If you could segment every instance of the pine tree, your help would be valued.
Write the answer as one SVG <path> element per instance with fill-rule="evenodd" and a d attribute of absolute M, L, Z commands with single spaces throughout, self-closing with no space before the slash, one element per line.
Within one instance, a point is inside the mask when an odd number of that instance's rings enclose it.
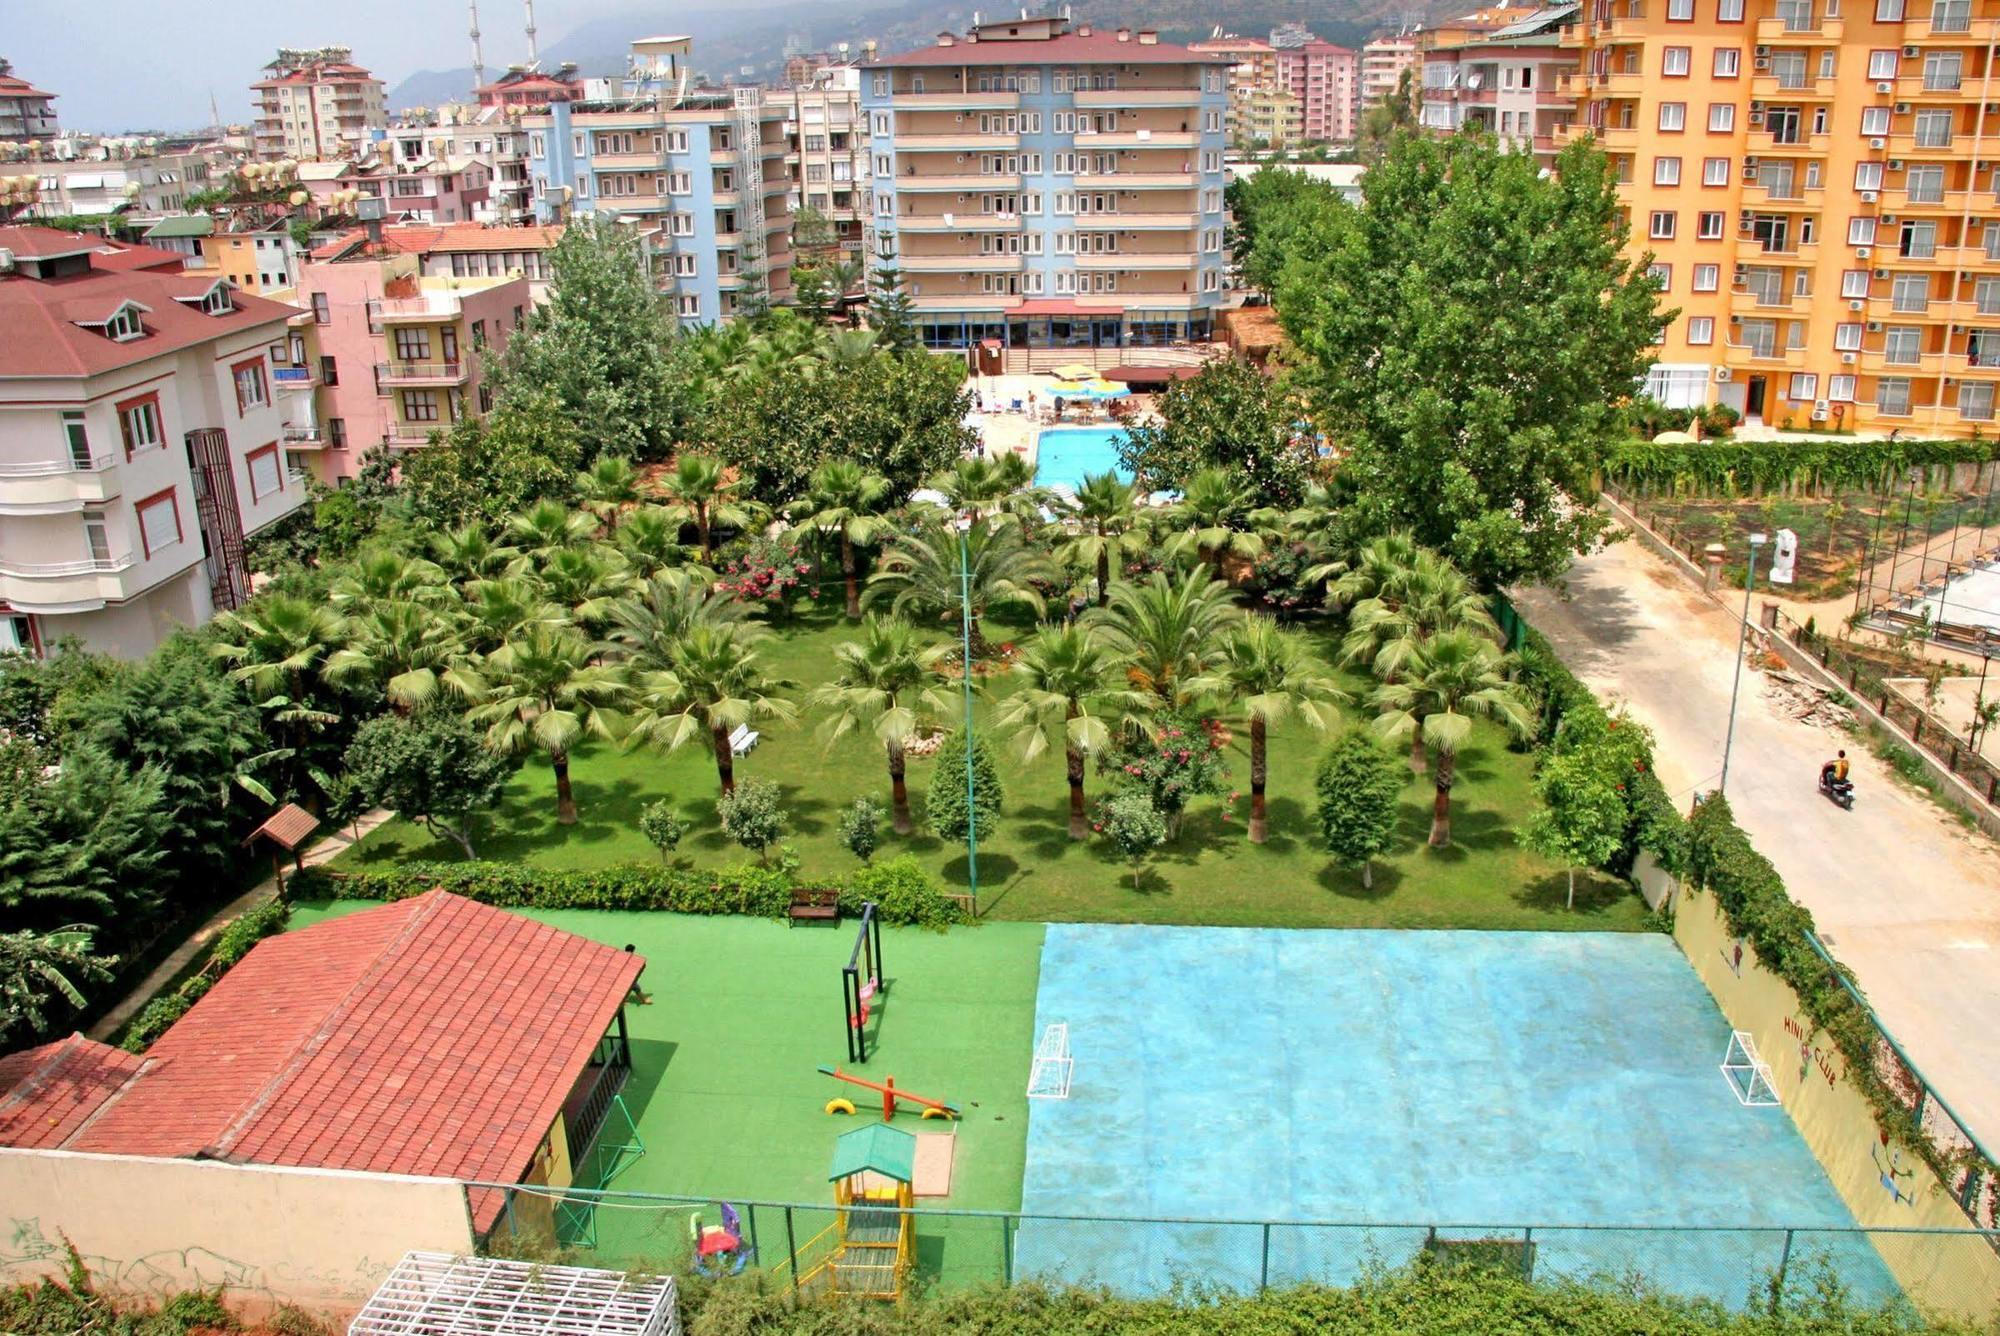
<path fill-rule="evenodd" d="M 945 841 L 964 842 L 968 832 L 965 733 L 962 727 L 946 736 L 936 753 L 927 800 L 927 819 L 933 833 Z M 985 736 L 977 736 L 973 750 L 972 771 L 974 826 L 980 838 L 991 838 L 1001 812 L 1003 793 L 995 755 Z"/>
<path fill-rule="evenodd" d="M 913 305 L 902 284 L 902 272 L 892 259 L 885 259 L 874 267 L 871 277 L 870 325 L 877 333 L 879 345 L 898 353 L 912 352 L 921 348 L 921 339 L 915 322 Z"/>

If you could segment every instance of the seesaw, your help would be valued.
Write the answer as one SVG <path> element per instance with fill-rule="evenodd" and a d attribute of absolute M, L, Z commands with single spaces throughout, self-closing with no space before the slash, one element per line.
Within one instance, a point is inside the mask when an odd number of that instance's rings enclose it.
<path fill-rule="evenodd" d="M 839 1068 L 822 1065 L 817 1069 L 823 1075 L 879 1093 L 882 1097 L 882 1115 L 885 1121 L 893 1119 L 899 1101 L 922 1106 L 921 1118 L 955 1118 L 962 1115 L 956 1105 L 896 1089 L 893 1075 L 880 1083 L 843 1072 Z M 837 1098 L 826 1103 L 825 1110 L 828 1114 L 839 1113 L 853 1114 L 856 1110 L 853 1100 Z"/>

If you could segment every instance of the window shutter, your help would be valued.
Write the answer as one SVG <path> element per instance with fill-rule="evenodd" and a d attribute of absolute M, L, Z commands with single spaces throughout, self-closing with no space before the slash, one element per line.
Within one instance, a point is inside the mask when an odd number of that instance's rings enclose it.
<path fill-rule="evenodd" d="M 149 557 L 179 542 L 181 537 L 173 495 L 169 493 L 141 504 L 138 508 L 137 513 L 145 555 Z"/>

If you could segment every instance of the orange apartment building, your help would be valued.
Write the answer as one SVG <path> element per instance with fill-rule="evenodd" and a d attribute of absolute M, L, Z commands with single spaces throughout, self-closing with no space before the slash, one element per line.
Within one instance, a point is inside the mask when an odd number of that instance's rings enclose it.
<path fill-rule="evenodd" d="M 1574 133 L 1592 133 L 1615 160 L 1637 247 L 1651 250 L 1665 305 L 1681 312 L 1666 328 L 1648 390 L 1670 405 L 1722 402 L 1771 426 L 1822 423 L 1921 436 L 1961 436 L 1993 428 L 2000 373 L 2000 89 L 1994 67 L 2000 0 L 1587 0 L 1581 21 L 1564 28 L 1563 41 L 1580 62 L 1564 87 L 1578 102 Z"/>

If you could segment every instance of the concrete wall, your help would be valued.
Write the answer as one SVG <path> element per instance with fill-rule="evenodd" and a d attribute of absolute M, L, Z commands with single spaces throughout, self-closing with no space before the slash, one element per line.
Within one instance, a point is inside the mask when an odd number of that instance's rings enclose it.
<path fill-rule="evenodd" d="M 319 1312 L 343 1316 L 358 1308 L 404 1252 L 418 1248 L 470 1254 L 474 1244 L 464 1188 L 452 1180 L 335 1171 L 0 1148 L 0 1281 L 17 1282 L 64 1271 L 66 1238 L 81 1254 L 100 1290 L 146 1300 L 191 1287 L 227 1285 L 230 1301 L 253 1312 L 286 1301 Z"/>
<path fill-rule="evenodd" d="M 1733 936 L 1713 895 L 1683 889 L 1676 897 L 1675 938 L 1734 1028 L 1751 1033 L 1785 1108 L 1860 1226 L 1871 1228 L 1970 1230 L 1970 1222 L 1922 1158 L 1884 1140 L 1868 1102 L 1846 1075 L 1846 1060 L 1831 1038 L 1814 1030 L 1788 983 L 1759 964 L 1754 946 Z M 2000 1318 L 2000 1251 L 1981 1237 L 1886 1233 L 1872 1236 L 1876 1249 L 1909 1296 L 1923 1307 L 1986 1322 Z M 1797 1246 L 1809 1254 L 1813 1241 L 1806 1235 Z"/>

